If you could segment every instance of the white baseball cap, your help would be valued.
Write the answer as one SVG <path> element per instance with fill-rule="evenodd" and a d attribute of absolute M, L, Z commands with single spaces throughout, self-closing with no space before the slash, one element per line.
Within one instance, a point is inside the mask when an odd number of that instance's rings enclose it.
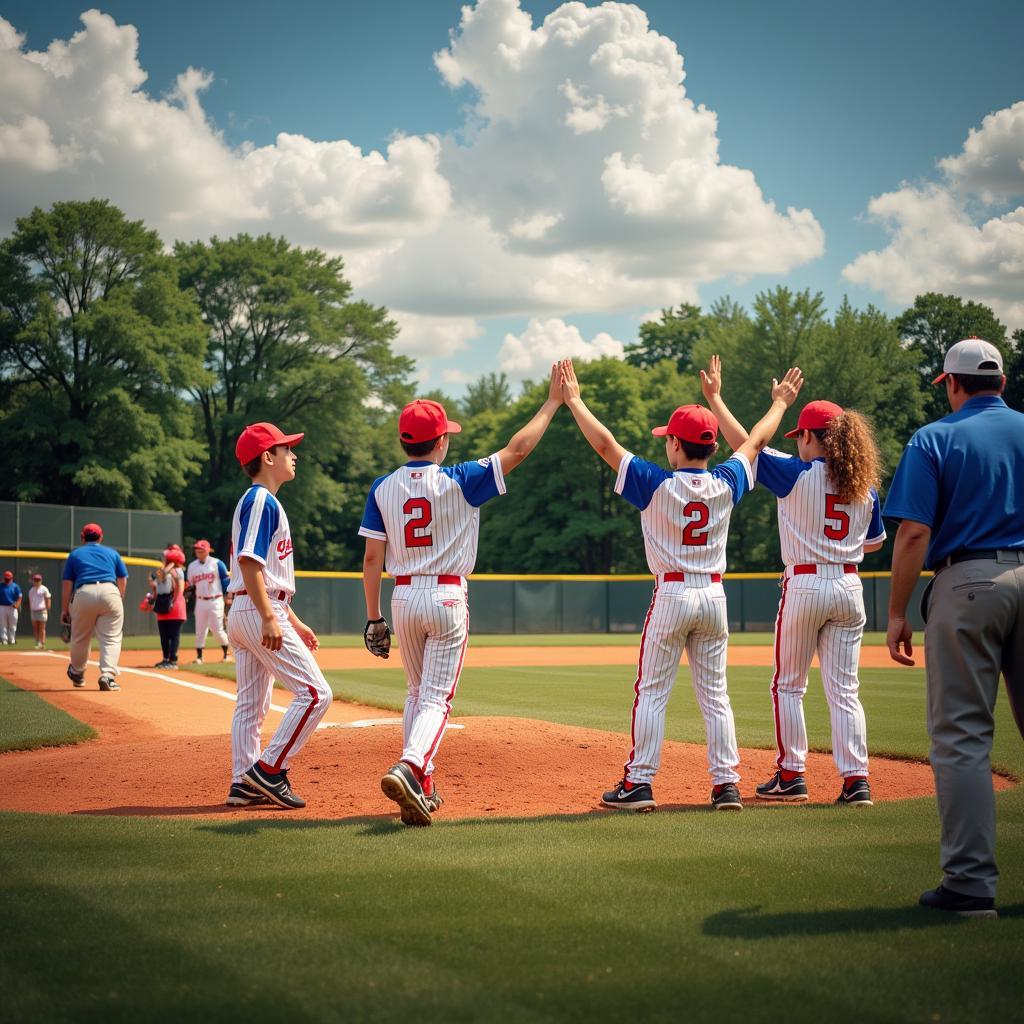
<path fill-rule="evenodd" d="M 975 337 L 959 341 L 951 346 L 945 356 L 942 373 L 933 380 L 933 385 L 943 381 L 948 374 L 982 375 L 1003 376 L 1003 361 L 999 350 L 991 343 Z"/>

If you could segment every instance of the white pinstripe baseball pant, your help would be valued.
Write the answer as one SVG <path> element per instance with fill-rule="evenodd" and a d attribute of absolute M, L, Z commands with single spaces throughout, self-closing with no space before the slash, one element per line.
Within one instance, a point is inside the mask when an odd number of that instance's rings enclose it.
<path fill-rule="evenodd" d="M 693 574 L 697 583 L 707 580 L 707 585 L 692 585 L 688 582 L 659 582 L 655 587 L 641 642 L 631 727 L 632 749 L 625 767 L 625 779 L 635 783 L 650 783 L 658 770 L 664 737 L 665 713 L 684 647 L 688 656 L 695 695 L 705 722 L 709 771 L 715 785 L 739 782 L 740 776 L 736 770 L 739 760 L 733 714 L 727 691 L 726 664 L 728 637 L 726 599 L 722 583 L 711 583 L 708 574 Z"/>
<path fill-rule="evenodd" d="M 197 597 L 194 611 L 195 625 L 195 647 L 200 650 L 204 650 L 207 636 L 210 632 L 214 633 L 222 646 L 227 646 L 229 642 L 224 625 L 224 613 L 225 603 L 223 597 L 219 596 L 214 598 L 205 598 Z"/>
<path fill-rule="evenodd" d="M 804 772 L 808 745 L 802 701 L 808 685 L 808 673 L 815 651 L 819 657 L 825 695 L 829 706 L 834 762 L 842 777 L 868 775 L 868 759 L 865 715 L 859 699 L 858 663 L 866 619 L 861 581 L 857 573 L 847 573 L 840 565 L 818 565 L 814 574 L 793 575 L 791 567 L 785 572 L 775 632 L 775 670 L 771 689 L 773 701 L 779 767 L 793 772 Z"/>
<path fill-rule="evenodd" d="M 259 760 L 279 771 L 288 768 L 291 760 L 303 747 L 327 711 L 332 701 L 332 693 L 312 653 L 303 643 L 287 618 L 287 605 L 272 599 L 271 604 L 282 630 L 282 646 L 278 652 L 262 647 L 262 619 L 248 595 L 240 595 L 235 598 L 228 616 L 228 637 L 236 652 L 237 701 L 232 723 L 232 782 L 241 782 L 243 773 Z M 275 679 L 295 694 L 270 742 L 261 754 L 260 730 L 271 702 L 273 683 Z"/>
<path fill-rule="evenodd" d="M 423 770 L 425 775 L 433 774 L 433 758 L 442 738 L 461 671 L 468 638 L 468 604 L 465 584 L 438 584 L 435 576 L 411 576 L 409 584 L 395 585 L 391 600 L 392 617 L 407 678 L 407 696 L 403 716 L 403 750 L 401 759 Z"/>

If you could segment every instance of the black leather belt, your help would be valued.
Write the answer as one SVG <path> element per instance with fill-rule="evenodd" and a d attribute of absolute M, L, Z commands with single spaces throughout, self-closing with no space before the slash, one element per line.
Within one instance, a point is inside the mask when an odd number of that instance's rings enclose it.
<path fill-rule="evenodd" d="M 944 567 L 972 560 L 988 560 L 1012 562 L 1017 561 L 1024 563 L 1024 549 L 1000 549 L 996 550 L 962 550 L 951 553 L 943 562 Z"/>

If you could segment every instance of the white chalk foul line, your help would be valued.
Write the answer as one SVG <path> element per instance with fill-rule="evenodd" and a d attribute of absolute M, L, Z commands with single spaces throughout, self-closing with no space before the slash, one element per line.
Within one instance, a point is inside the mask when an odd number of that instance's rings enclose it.
<path fill-rule="evenodd" d="M 145 670 L 128 667 L 119 667 L 120 673 L 129 673 L 227 699 L 234 702 L 238 699 L 236 694 L 213 687 L 195 683 L 179 678 Z M 320 723 L 316 729 L 349 728 L 366 728 L 384 725 L 402 725 L 402 718 L 380 718 L 376 719 L 365 719 L 344 723 Z M 64 661 L 71 661 L 67 656 L 52 652 L 24 652 L 24 656 L 53 658 Z M 271 703 L 270 709 L 282 714 L 286 712 L 288 708 Z M 449 723 L 445 729 L 463 729 L 465 725 Z M 99 668 L 99 662 L 89 660 L 88 665 Z"/>

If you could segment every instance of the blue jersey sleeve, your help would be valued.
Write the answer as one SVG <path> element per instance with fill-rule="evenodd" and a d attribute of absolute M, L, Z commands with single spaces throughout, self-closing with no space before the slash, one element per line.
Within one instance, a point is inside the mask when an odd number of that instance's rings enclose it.
<path fill-rule="evenodd" d="M 672 473 L 655 464 L 628 453 L 624 453 L 615 484 L 615 491 L 641 511 L 648 507 L 657 489 L 667 480 L 671 478 Z"/>
<path fill-rule="evenodd" d="M 874 488 L 871 488 L 872 506 L 871 520 L 868 529 L 866 537 L 866 543 L 874 543 L 885 539 L 886 533 L 881 515 L 881 508 L 878 493 Z"/>
<path fill-rule="evenodd" d="M 441 467 L 440 472 L 450 476 L 459 486 L 467 502 L 474 507 L 481 507 L 486 501 L 505 493 L 504 481 L 501 472 L 500 461 L 495 455 L 472 462 L 468 462 L 449 467 Z"/>
<path fill-rule="evenodd" d="M 790 493 L 802 474 L 810 469 L 813 464 L 770 448 L 764 448 L 756 459 L 755 472 L 756 482 L 764 486 L 779 498 L 785 498 Z"/>
<path fill-rule="evenodd" d="M 75 582 L 77 576 L 77 568 L 78 564 L 77 551 L 71 551 L 66 559 L 62 575 L 63 580 Z"/>
<path fill-rule="evenodd" d="M 371 487 L 367 500 L 361 525 L 358 534 L 364 537 L 387 541 L 386 528 L 376 497 L 376 491 L 387 476 L 375 480 Z"/>
<path fill-rule="evenodd" d="M 932 527 L 935 521 L 939 495 L 939 475 L 938 468 L 932 453 L 919 444 L 915 435 L 908 444 L 899 463 L 887 496 L 883 513 L 886 517 L 899 520 L 907 519 Z"/>
<path fill-rule="evenodd" d="M 125 562 L 120 554 L 116 554 L 115 577 L 118 579 L 127 578 L 129 574 Z"/>
<path fill-rule="evenodd" d="M 219 559 L 216 560 L 218 576 L 223 591 L 226 593 L 229 587 L 230 579 L 224 563 Z"/>
<path fill-rule="evenodd" d="M 752 489 L 752 475 L 749 463 L 743 455 L 734 455 L 710 471 L 712 476 L 726 483 L 732 492 L 734 506 Z"/>
<path fill-rule="evenodd" d="M 249 556 L 265 564 L 269 554 L 271 539 L 277 530 L 280 519 L 278 502 L 266 489 L 253 487 L 247 494 L 240 513 L 239 528 L 240 546 L 237 556 Z M 254 522 L 254 515 L 258 516 L 258 522 Z M 258 499 L 262 491 L 263 500 Z"/>

